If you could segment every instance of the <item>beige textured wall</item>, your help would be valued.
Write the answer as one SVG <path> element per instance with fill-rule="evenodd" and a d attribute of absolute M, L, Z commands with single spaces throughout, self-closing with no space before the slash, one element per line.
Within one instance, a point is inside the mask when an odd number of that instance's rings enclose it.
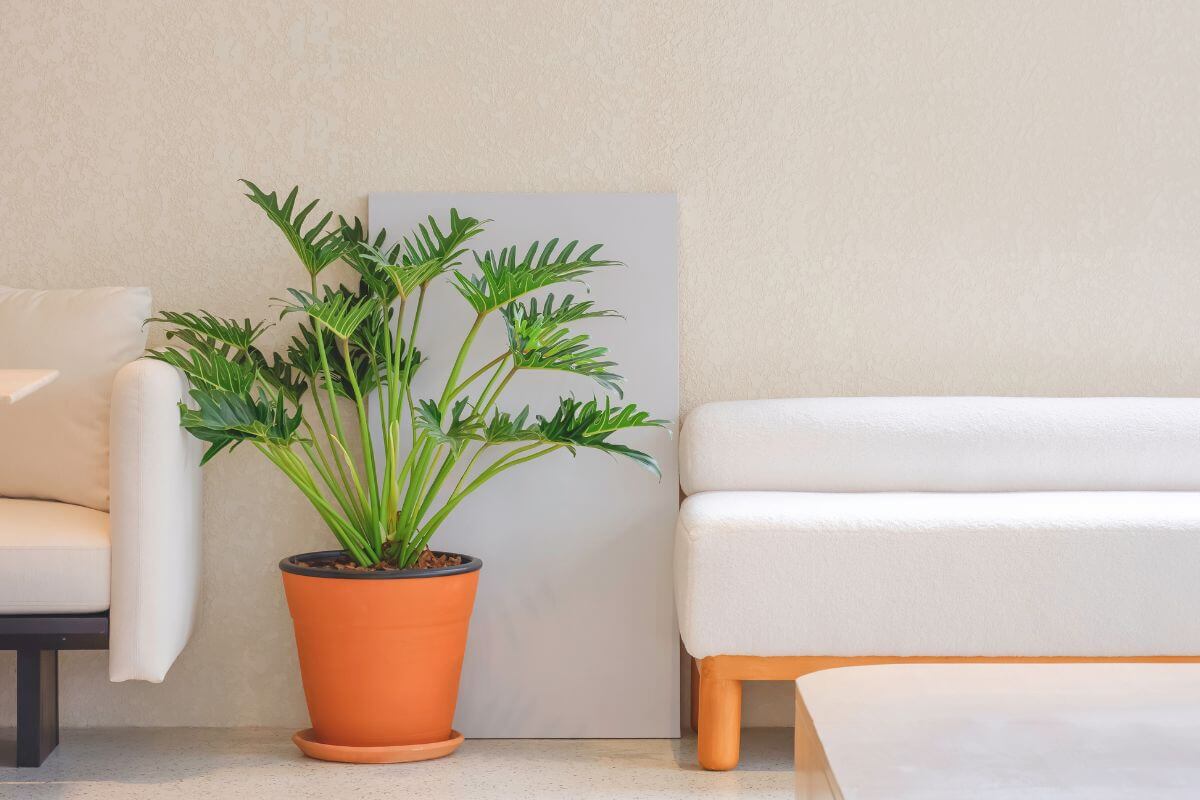
<path fill-rule="evenodd" d="M 676 190 L 680 198 L 682 391 L 685 408 L 720 398 L 870 393 L 1199 394 L 1194 340 L 1200 297 L 1200 10 L 1194 2 L 676 2 L 301 3 L 288 0 L 172 3 L 0 1 L 0 282 L 24 286 L 150 285 L 160 306 L 263 317 L 270 297 L 299 276 L 282 245 L 233 184 L 242 175 L 275 187 L 295 182 L 339 208 L 361 213 L 370 190 Z M 219 460 L 206 474 L 206 593 L 198 632 L 165 685 L 106 684 L 100 653 L 70 656 L 64 690 L 67 722 L 103 724 L 300 724 L 305 716 L 275 563 L 281 555 L 320 545 L 327 537 L 281 479 L 247 451 Z M 753 692 L 750 705 L 757 721 L 788 721 L 788 695 Z M 0 724 L 11 719 L 12 679 L 0 679 Z"/>

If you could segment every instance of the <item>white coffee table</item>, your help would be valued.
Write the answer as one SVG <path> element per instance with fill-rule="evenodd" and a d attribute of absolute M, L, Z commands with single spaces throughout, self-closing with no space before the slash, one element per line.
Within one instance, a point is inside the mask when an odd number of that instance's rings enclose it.
<path fill-rule="evenodd" d="M 1200 797 L 1200 664 L 1091 664 L 997 664 L 868 666 L 819 672 L 797 679 L 796 796 L 802 800 L 1056 800 L 1179 799 Z"/>
<path fill-rule="evenodd" d="M 40 369 L 0 369 L 0 405 L 9 405 L 22 399 L 55 380 L 59 374 L 58 370 Z"/>

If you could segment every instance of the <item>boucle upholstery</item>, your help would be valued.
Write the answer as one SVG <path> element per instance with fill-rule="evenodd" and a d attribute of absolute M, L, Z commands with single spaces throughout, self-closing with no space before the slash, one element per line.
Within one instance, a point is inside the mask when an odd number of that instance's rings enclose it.
<path fill-rule="evenodd" d="M 1131 656 L 1200 654 L 1200 490 L 1200 457 L 1200 399 L 848 398 L 712 404 L 695 410 L 684 422 L 681 440 L 682 483 L 688 493 L 679 516 L 676 546 L 676 592 L 682 638 L 692 656 L 729 655 Z"/>
<path fill-rule="evenodd" d="M 1166 398 L 865 397 L 770 400 L 715 403 L 699 407 L 688 416 L 680 435 L 680 481 L 686 494 L 719 490 L 862 491 L 971 491 L 1200 490 L 1200 398 Z"/>

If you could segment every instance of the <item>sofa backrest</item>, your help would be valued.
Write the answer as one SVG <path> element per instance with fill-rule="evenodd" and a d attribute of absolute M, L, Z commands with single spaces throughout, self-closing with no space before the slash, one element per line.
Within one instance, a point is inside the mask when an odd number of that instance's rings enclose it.
<path fill-rule="evenodd" d="M 118 370 L 141 356 L 147 340 L 143 323 L 151 312 L 151 292 L 144 288 L 108 288 L 77 290 L 25 290 L 0 287 L 0 369 L 55 369 L 61 373 L 54 382 L 10 406 L 0 407 L 0 497 L 34 498 L 60 501 L 107 511 L 109 499 L 109 412 L 114 379 Z"/>
<path fill-rule="evenodd" d="M 683 492 L 754 490 L 830 492 L 942 491 L 1200 490 L 1200 398 L 865 397 L 764 400 L 710 403 L 693 410 L 683 421 L 680 443 L 680 473 Z"/>

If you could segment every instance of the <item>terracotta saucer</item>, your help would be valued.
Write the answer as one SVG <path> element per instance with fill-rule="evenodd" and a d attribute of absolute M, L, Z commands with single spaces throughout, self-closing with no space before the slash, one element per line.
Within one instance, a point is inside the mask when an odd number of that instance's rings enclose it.
<path fill-rule="evenodd" d="M 434 759 L 448 755 L 456 750 L 464 740 L 463 734 L 451 730 L 451 738 L 444 741 L 419 744 L 387 746 L 347 746 L 322 743 L 312 738 L 312 728 L 299 731 L 293 735 L 292 740 L 304 755 L 316 759 L 349 763 L 376 764 L 409 762 Z"/>

